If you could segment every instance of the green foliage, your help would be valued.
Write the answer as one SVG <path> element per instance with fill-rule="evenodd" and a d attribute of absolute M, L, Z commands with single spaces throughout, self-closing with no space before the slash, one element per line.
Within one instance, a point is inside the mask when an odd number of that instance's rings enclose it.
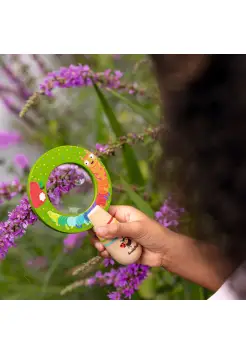
<path fill-rule="evenodd" d="M 137 113 L 142 116 L 143 119 L 149 124 L 150 124 L 154 125 L 159 123 L 159 118 L 154 115 L 153 112 L 152 112 L 143 105 L 145 104 L 140 103 L 133 98 L 128 98 L 124 95 L 121 94 L 114 90 L 110 90 L 110 93 L 121 100 L 123 102 L 133 110 L 133 112 Z"/>
<path fill-rule="evenodd" d="M 132 202 L 136 207 L 147 215 L 152 218 L 154 218 L 154 212 L 150 205 L 145 201 L 144 200 L 139 194 L 134 191 L 133 190 L 129 184 L 121 177 L 121 181 L 122 185 Z"/>
<path fill-rule="evenodd" d="M 56 90 L 54 99 L 43 98 L 31 114 L 35 114 L 36 130 L 27 130 L 25 125 L 18 125 L 30 147 L 37 144 L 41 154 L 49 149 L 63 144 L 80 145 L 94 151 L 96 143 L 106 144 L 125 134 L 143 132 L 145 127 L 158 124 L 160 106 L 156 98 L 157 94 L 156 84 L 145 56 L 139 55 L 124 55 L 119 59 L 115 59 L 110 55 L 95 55 L 87 56 L 82 55 L 73 57 L 74 63 L 88 64 L 96 71 L 103 71 L 108 68 L 122 70 L 125 74 L 124 81 L 130 83 L 137 82 L 139 86 L 144 88 L 147 94 L 140 97 L 136 97 L 111 90 L 106 92 L 95 86 L 91 88 Z M 64 235 L 52 230 L 39 222 L 32 227 L 28 229 L 26 235 L 17 242 L 17 247 L 11 249 L 5 260 L 0 263 L 0 299 L 106 299 L 108 291 L 107 287 L 88 287 L 82 286 L 62 297 L 59 292 L 68 284 L 78 279 L 72 276 L 70 270 L 97 255 L 96 250 L 90 245 L 90 236 L 86 237 L 81 247 L 69 252 L 64 252 L 63 240 Z M 153 175 L 153 169 L 160 150 L 159 143 L 152 140 L 147 140 L 137 145 L 131 146 L 124 146 L 123 151 L 116 151 L 114 156 L 102 159 L 108 168 L 114 187 L 121 185 L 121 189 L 114 189 L 113 204 L 133 204 L 152 218 L 164 200 L 163 187 L 158 186 Z M 134 299 L 203 299 L 208 297 L 207 291 L 159 268 L 154 268 L 149 277 L 142 285 L 139 291 L 134 295 Z M 17 205 L 20 195 L 0 206 L 0 221 L 6 220 L 8 212 Z M 46 262 L 42 265 L 29 265 L 29 260 L 36 260 L 40 257 L 44 257 Z M 61 62 L 54 65 L 53 70 L 72 60 L 61 57 Z M 30 85 L 30 90 L 35 91 L 37 86 Z M 136 192 L 132 187 L 132 183 L 138 187 Z M 25 81 L 24 74 L 20 78 Z M 74 204 L 71 196 L 70 204 Z"/>
<path fill-rule="evenodd" d="M 138 164 L 134 151 L 130 146 L 126 145 L 123 148 L 123 155 L 125 160 L 125 164 L 128 172 L 131 183 L 135 183 L 141 185 L 143 185 L 144 181 L 140 170 Z M 105 113 L 108 118 L 109 121 L 112 129 L 117 137 L 123 137 L 125 134 L 123 129 L 118 121 L 116 117 L 105 96 L 96 84 L 94 84 L 95 90 L 101 103 Z"/>

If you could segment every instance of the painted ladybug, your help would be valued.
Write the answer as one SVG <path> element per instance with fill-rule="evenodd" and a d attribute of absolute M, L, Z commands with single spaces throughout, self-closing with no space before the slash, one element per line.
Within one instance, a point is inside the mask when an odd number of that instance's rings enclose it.
<path fill-rule="evenodd" d="M 38 208 L 42 206 L 44 203 L 46 199 L 46 194 L 42 191 L 43 185 L 42 183 L 32 182 L 30 184 L 30 195 L 32 203 L 34 208 Z"/>

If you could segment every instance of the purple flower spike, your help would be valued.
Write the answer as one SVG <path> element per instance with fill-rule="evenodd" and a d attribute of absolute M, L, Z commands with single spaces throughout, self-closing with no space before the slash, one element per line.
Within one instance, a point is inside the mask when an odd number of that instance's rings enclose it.
<path fill-rule="evenodd" d="M 51 96 L 51 93 L 54 88 L 64 88 L 81 87 L 85 87 L 92 86 L 93 82 L 100 85 L 101 87 L 108 88 L 118 89 L 121 85 L 120 80 L 124 74 L 118 70 L 114 72 L 109 69 L 104 71 L 104 73 L 94 73 L 88 65 L 80 65 L 70 65 L 68 68 L 64 67 L 61 68 L 57 71 L 48 73 L 47 77 L 45 78 L 43 82 L 40 86 L 40 90 L 46 95 Z"/>
<path fill-rule="evenodd" d="M 0 148 L 7 148 L 12 145 L 19 143 L 21 141 L 21 137 L 18 133 L 12 132 L 0 131 Z"/>
<path fill-rule="evenodd" d="M 114 265 L 115 263 L 113 259 L 111 258 L 107 258 L 103 260 L 103 263 L 105 267 L 107 267 L 111 265 Z"/>
<path fill-rule="evenodd" d="M 13 211 L 9 213 L 9 219 L 5 222 L 0 222 L 0 259 L 3 259 L 6 255 L 10 247 L 15 246 L 15 239 L 21 237 L 25 234 L 28 225 L 33 225 L 37 220 L 37 216 L 33 212 L 29 203 L 27 197 L 23 197 L 19 204 Z"/>
<path fill-rule="evenodd" d="M 17 154 L 14 159 L 15 164 L 19 166 L 20 168 L 24 170 L 29 168 L 30 165 L 29 162 L 28 158 L 23 154 Z"/>
<path fill-rule="evenodd" d="M 149 271 L 149 267 L 143 265 L 137 264 L 133 264 L 125 267 L 121 267 L 117 269 L 111 269 L 110 271 L 103 274 L 99 271 L 93 277 L 88 280 L 88 285 L 96 285 L 96 284 L 101 286 L 110 285 L 114 286 L 116 288 L 116 292 L 113 292 L 108 295 L 110 299 L 115 299 L 115 300 L 123 298 L 130 298 L 139 287 L 141 283 L 148 275 Z"/>
<path fill-rule="evenodd" d="M 24 191 L 24 187 L 20 182 L 18 179 L 14 179 L 12 182 L 8 183 L 0 183 L 0 204 L 1 204 L 5 201 L 9 201 L 19 193 L 20 193 Z"/>
<path fill-rule="evenodd" d="M 80 247 L 83 242 L 84 238 L 87 236 L 87 232 L 80 232 L 82 233 L 73 234 L 69 234 L 64 240 L 64 252 L 67 252 Z"/>
<path fill-rule="evenodd" d="M 103 286 L 112 285 L 116 290 L 108 294 L 109 299 L 114 300 L 127 299 L 131 299 L 134 292 L 138 290 L 142 282 L 148 277 L 150 269 L 148 266 L 137 264 L 132 264 L 127 266 L 116 269 L 111 269 L 110 271 L 103 274 L 101 272 L 97 273 L 92 277 L 88 281 L 88 286 L 96 285 Z M 180 217 L 184 210 L 183 208 L 178 208 L 173 201 L 170 196 L 164 203 L 160 210 L 155 213 L 155 217 L 157 221 L 165 227 L 174 227 L 178 226 Z M 103 263 L 106 267 L 111 264 L 110 259 L 105 259 Z"/>
<path fill-rule="evenodd" d="M 180 219 L 182 213 L 184 213 L 184 209 L 182 208 L 177 207 L 171 197 L 169 197 L 164 203 L 161 207 L 160 210 L 155 213 L 155 217 L 157 221 L 165 227 L 167 228 L 172 227 L 177 227 L 179 223 L 179 219 Z"/>
<path fill-rule="evenodd" d="M 108 294 L 109 299 L 114 300 L 120 300 L 121 298 L 121 294 L 118 292 L 113 292 Z"/>
<path fill-rule="evenodd" d="M 109 145 L 104 145 L 97 143 L 96 146 L 96 150 L 98 150 L 100 152 L 105 152 L 107 150 L 108 146 Z"/>
<path fill-rule="evenodd" d="M 37 217 L 33 212 L 27 197 L 25 195 L 21 200 L 19 205 L 11 212 L 10 211 L 8 220 L 4 222 L 0 222 L 0 259 L 3 259 L 6 255 L 10 247 L 15 246 L 15 239 L 24 235 L 28 226 L 33 224 L 37 221 Z M 62 194 L 70 191 L 73 187 L 78 187 L 84 182 L 92 184 L 89 176 L 84 173 L 83 169 L 73 165 L 66 164 L 58 167 L 51 173 L 47 186 L 49 198 L 54 205 L 58 205 Z M 0 204 L 7 200 L 9 200 L 15 196 L 18 192 L 23 192 L 24 188 L 16 178 L 15 180 L 10 183 L 0 183 Z M 69 235 L 64 242 L 65 251 L 67 251 L 74 247 L 77 247 L 83 239 L 85 233 L 80 233 L 77 235 Z M 20 159 L 22 164 L 26 165 L 26 159 Z"/>

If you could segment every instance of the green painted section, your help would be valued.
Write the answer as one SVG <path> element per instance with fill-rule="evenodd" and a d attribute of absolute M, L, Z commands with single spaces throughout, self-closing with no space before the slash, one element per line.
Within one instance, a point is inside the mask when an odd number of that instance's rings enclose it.
<path fill-rule="evenodd" d="M 35 212 L 40 220 L 52 229 L 65 233 L 77 233 L 85 231 L 93 227 L 88 219 L 87 214 L 95 205 L 98 194 L 98 186 L 100 182 L 88 166 L 84 164 L 83 158 L 88 154 L 93 154 L 83 148 L 76 146 L 60 146 L 47 152 L 39 158 L 31 169 L 28 180 L 28 194 L 29 200 L 34 212 Z M 60 211 L 57 210 L 49 200 L 46 188 L 47 181 L 52 171 L 57 167 L 64 164 L 76 164 L 84 169 L 90 176 L 93 182 L 94 190 L 94 198 L 92 203 L 87 210 L 79 214 L 70 214 L 62 215 Z M 40 207 L 36 208 L 33 206 L 33 202 L 31 198 L 30 187 L 31 182 L 36 182 L 42 190 L 46 197 L 45 202 Z M 110 177 L 105 167 L 98 157 L 94 158 L 98 160 L 106 175 L 108 184 L 107 199 L 102 207 L 106 210 L 109 208 L 112 197 L 112 186 Z M 75 226 L 72 225 L 76 222 Z"/>

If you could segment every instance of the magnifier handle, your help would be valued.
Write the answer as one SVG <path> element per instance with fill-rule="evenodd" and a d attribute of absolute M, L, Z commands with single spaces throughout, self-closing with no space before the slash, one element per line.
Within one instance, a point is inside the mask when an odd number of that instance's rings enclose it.
<path fill-rule="evenodd" d="M 125 237 L 120 238 L 110 239 L 105 239 L 99 238 L 100 241 L 104 246 L 114 260 L 123 265 L 126 265 L 134 263 L 139 259 L 142 253 L 142 249 L 141 245 L 130 239 Z M 120 223 L 107 212 L 98 205 L 88 214 L 88 217 L 95 228 L 104 225 L 114 223 Z"/>

